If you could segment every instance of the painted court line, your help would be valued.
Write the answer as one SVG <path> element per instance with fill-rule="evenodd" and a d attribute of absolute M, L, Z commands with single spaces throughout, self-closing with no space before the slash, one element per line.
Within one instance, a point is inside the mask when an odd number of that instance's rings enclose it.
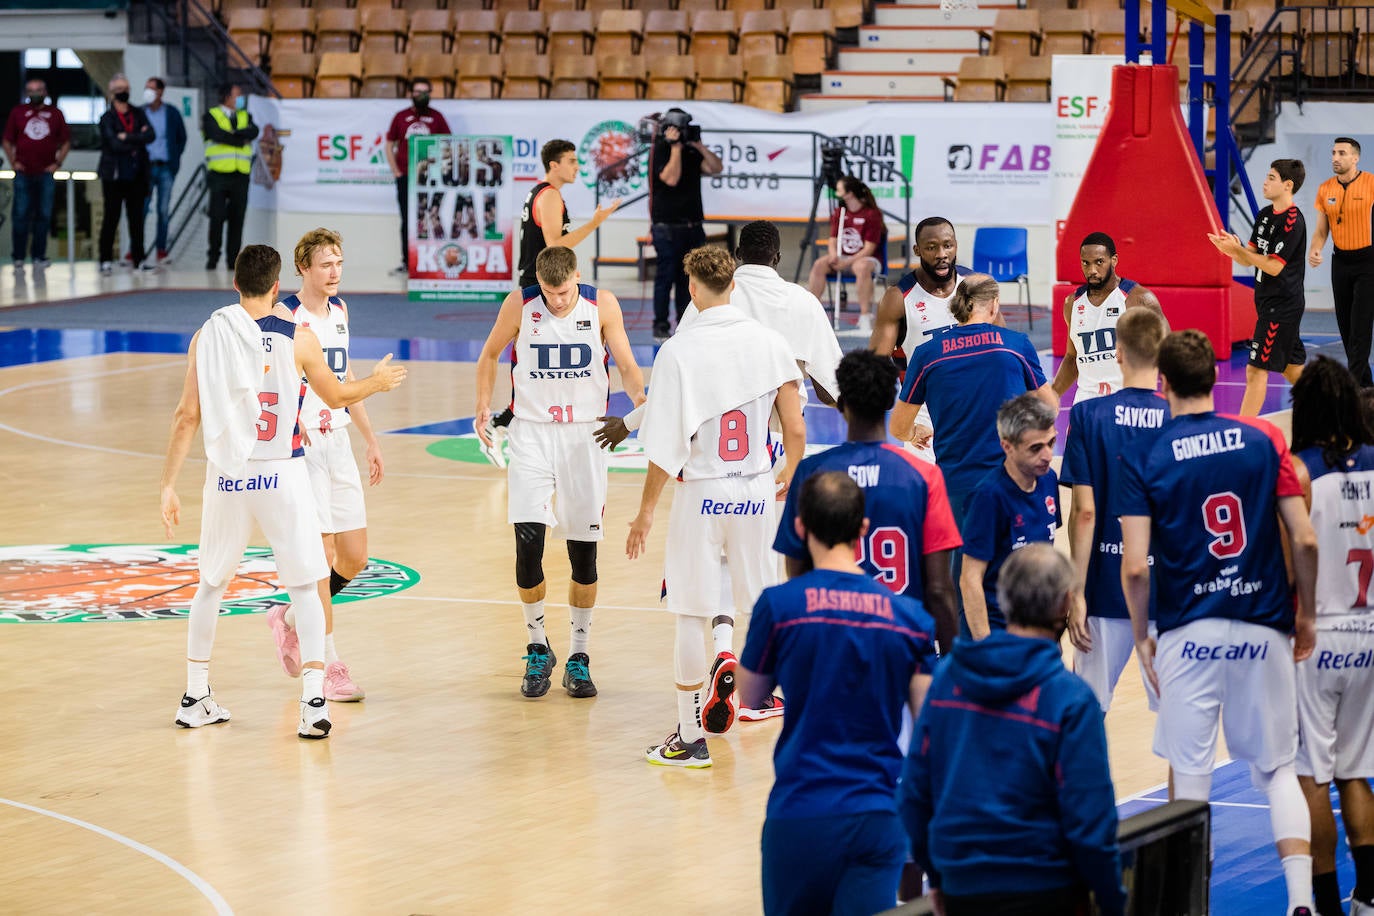
<path fill-rule="evenodd" d="M 233 914 L 232 909 L 220 894 L 205 880 L 175 860 L 150 847 L 100 826 L 49 810 L 0 797 L 0 803 L 65 822 L 91 831 L 120 843 L 159 862 L 185 879 L 211 903 L 217 914 Z"/>
<path fill-rule="evenodd" d="M 454 597 L 436 597 L 395 595 L 387 597 L 391 600 L 439 602 L 501 605 L 520 606 L 520 602 L 512 600 L 498 599 L 485 599 Z M 653 606 L 621 606 L 597 604 L 596 610 L 660 611 L 666 608 Z M 554 608 L 565 608 L 569 605 L 548 602 L 545 607 Z"/>

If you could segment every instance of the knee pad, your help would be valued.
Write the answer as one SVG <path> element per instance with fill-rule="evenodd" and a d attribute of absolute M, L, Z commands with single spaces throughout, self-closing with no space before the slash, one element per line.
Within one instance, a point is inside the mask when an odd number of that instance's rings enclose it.
<path fill-rule="evenodd" d="M 585 586 L 594 585 L 597 581 L 597 569 L 596 564 L 598 543 L 594 541 L 581 541 L 567 540 L 566 545 L 571 568 L 571 578 L 574 583 Z"/>
<path fill-rule="evenodd" d="M 1262 771 L 1252 765 L 1250 771 L 1253 786 L 1265 795 L 1269 801 L 1271 824 L 1275 840 L 1294 839 L 1310 842 L 1311 828 L 1309 808 L 1298 781 L 1294 764 L 1288 763 L 1271 772 Z"/>
<path fill-rule="evenodd" d="M 542 564 L 547 526 L 537 523 L 520 522 L 514 524 L 516 539 L 516 583 L 520 589 L 533 589 L 544 581 Z"/>

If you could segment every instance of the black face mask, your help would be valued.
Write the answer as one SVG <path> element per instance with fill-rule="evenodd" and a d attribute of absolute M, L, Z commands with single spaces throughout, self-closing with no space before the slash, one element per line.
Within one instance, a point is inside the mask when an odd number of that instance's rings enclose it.
<path fill-rule="evenodd" d="M 424 113 L 429 109 L 430 103 L 430 98 L 429 94 L 423 94 L 412 97 L 413 105 L 418 112 Z"/>
<path fill-rule="evenodd" d="M 130 98 L 130 93 L 126 91 L 115 92 L 113 97 L 115 101 L 123 103 L 128 103 Z"/>
<path fill-rule="evenodd" d="M 46 97 L 44 94 L 30 94 L 27 99 L 31 105 L 38 106 L 43 105 Z"/>

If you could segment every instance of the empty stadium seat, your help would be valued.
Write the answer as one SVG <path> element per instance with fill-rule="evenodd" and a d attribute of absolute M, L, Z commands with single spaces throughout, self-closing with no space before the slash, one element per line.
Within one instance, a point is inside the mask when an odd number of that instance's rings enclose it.
<path fill-rule="evenodd" d="M 835 28 L 856 28 L 864 23 L 871 6 L 871 0 L 823 0 L 822 8 L 829 11 L 832 15 Z"/>
<path fill-rule="evenodd" d="M 598 58 L 600 69 L 599 99 L 639 99 L 644 97 L 646 88 L 646 71 L 644 59 L 638 56 L 615 56 L 617 57 Z"/>
<path fill-rule="evenodd" d="M 1034 57 L 1017 56 L 1010 59 L 1007 64 L 1007 75 L 1005 100 L 1009 102 L 1048 102 L 1050 98 L 1050 86 L 1052 59 L 1044 56 Z"/>
<path fill-rule="evenodd" d="M 1041 10 L 1041 27 L 1043 36 L 1040 54 L 1047 56 L 1058 54 L 1085 54 L 1091 52 L 1091 23 L 1090 14 L 1085 11 L 1074 9 Z"/>
<path fill-rule="evenodd" d="M 243 53 L 254 66 L 258 66 L 269 51 L 271 32 L 271 12 L 266 9 L 235 9 L 230 18 L 228 32 L 229 38 Z"/>
<path fill-rule="evenodd" d="M 673 55 L 686 53 L 690 45 L 690 31 L 689 12 L 678 10 L 652 10 L 646 15 L 642 49 L 643 54 L 651 58 L 664 54 Z"/>
<path fill-rule="evenodd" d="M 359 97 L 368 98 L 400 98 L 406 93 L 408 74 L 408 63 L 406 54 L 394 51 L 365 51 L 361 52 L 363 57 L 363 78 Z"/>
<path fill-rule="evenodd" d="M 316 13 L 312 8 L 298 7 L 280 9 L 273 11 L 271 46 L 272 54 L 291 52 L 308 52 L 313 50 L 314 46 L 316 26 Z"/>
<path fill-rule="evenodd" d="M 503 23 L 501 36 L 503 51 L 507 53 L 543 53 L 546 44 L 547 28 L 544 14 L 539 11 L 514 11 L 506 14 Z"/>
<path fill-rule="evenodd" d="M 582 0 L 539 0 L 538 8 L 548 16 L 551 22 L 554 15 L 561 12 L 574 12 L 582 10 Z"/>
<path fill-rule="evenodd" d="M 696 70 L 695 60 L 690 55 L 667 54 L 649 58 L 647 98 L 658 100 L 684 100 L 692 98 L 695 86 Z"/>
<path fill-rule="evenodd" d="M 432 95 L 436 98 L 452 98 L 455 88 L 455 71 L 453 54 L 429 51 L 416 53 L 412 51 L 408 56 L 408 67 L 411 80 L 422 78 L 431 80 L 433 90 Z"/>
<path fill-rule="evenodd" d="M 550 85 L 550 65 L 548 56 L 525 53 L 504 54 L 504 64 L 502 98 L 509 99 L 539 99 L 548 97 Z"/>
<path fill-rule="evenodd" d="M 559 99 L 596 99 L 599 81 L 596 57 L 589 55 L 577 55 L 565 53 L 554 57 L 551 83 L 549 97 Z"/>
<path fill-rule="evenodd" d="M 749 11 L 743 14 L 739 34 L 738 52 L 743 59 L 755 55 L 780 55 L 786 51 L 787 25 L 785 13 L 777 10 Z"/>
<path fill-rule="evenodd" d="M 340 52 L 352 52 L 358 50 L 361 37 L 361 19 L 358 9 L 327 9 L 317 13 L 316 50 L 321 53 Z"/>
<path fill-rule="evenodd" d="M 739 56 L 715 54 L 697 58 L 697 80 L 695 98 L 701 100 L 740 102 L 743 98 L 743 67 Z"/>
<path fill-rule="evenodd" d="M 480 55 L 494 53 L 501 48 L 501 13 L 493 11 L 462 11 L 457 14 L 455 21 L 453 52 L 457 55 L 475 54 Z"/>
<path fill-rule="evenodd" d="M 691 39 L 691 54 L 699 60 L 706 56 L 729 54 L 734 54 L 736 50 L 738 31 L 737 14 L 729 10 L 699 10 L 692 16 Z"/>
<path fill-rule="evenodd" d="M 279 52 L 271 54 L 270 62 L 271 78 L 273 85 L 283 98 L 308 98 L 313 95 L 317 63 L 315 54 L 307 52 Z"/>
<path fill-rule="evenodd" d="M 354 52 L 326 52 L 321 55 L 316 75 L 314 97 L 319 98 L 356 98 L 362 83 L 362 54 Z"/>
<path fill-rule="evenodd" d="M 478 99 L 483 98 L 492 99 L 501 97 L 503 61 L 501 56 L 472 54 L 459 58 L 455 91 L 455 98 Z"/>
<path fill-rule="evenodd" d="M 610 10 L 622 9 L 626 7 L 626 3 L 621 0 L 585 0 L 585 4 L 584 8 L 592 13 L 597 14 Z"/>
<path fill-rule="evenodd" d="M 980 32 L 980 36 L 986 39 L 991 53 L 1009 59 L 1031 56 L 1039 53 L 1042 36 L 1039 11 L 1035 9 L 1019 10 L 998 10 L 992 33 Z"/>
<path fill-rule="evenodd" d="M 1301 39 L 1303 75 L 1312 78 L 1325 78 L 1343 76 L 1352 69 L 1356 44 L 1355 11 L 1348 9 L 1332 9 L 1323 11 L 1314 11 L 1310 20 L 1311 27 L 1303 32 Z"/>
<path fill-rule="evenodd" d="M 611 55 L 621 56 L 638 54 L 644 31 L 644 13 L 638 10 L 612 9 L 602 12 L 597 20 L 595 45 L 598 58 L 604 58 Z"/>
<path fill-rule="evenodd" d="M 1093 50 L 1094 54 L 1124 55 L 1126 42 L 1125 12 L 1119 9 L 1099 9 L 1092 12 Z"/>
<path fill-rule="evenodd" d="M 783 112 L 791 108 L 794 83 L 794 75 L 789 58 L 775 54 L 761 54 L 744 57 L 745 91 L 743 101 L 747 105 L 770 111 Z"/>
<path fill-rule="evenodd" d="M 563 54 L 588 54 L 593 50 L 595 37 L 593 14 L 585 11 L 559 11 L 549 14 L 548 53 L 556 59 Z"/>
<path fill-rule="evenodd" d="M 957 81 L 945 77 L 946 98 L 955 101 L 999 101 L 1003 99 L 1006 86 L 1006 65 L 1002 57 L 970 55 L 963 58 L 959 68 Z"/>
<path fill-rule="evenodd" d="M 363 52 L 384 52 L 399 53 L 405 51 L 409 28 L 408 14 L 404 10 L 376 7 L 363 9 L 363 35 L 361 48 Z"/>
<path fill-rule="evenodd" d="M 452 11 L 445 9 L 425 9 L 415 11 L 411 14 L 409 39 L 407 50 L 412 54 L 431 52 L 444 53 L 452 53 L 454 24 Z"/>
<path fill-rule="evenodd" d="M 773 8 L 782 12 L 789 17 L 794 12 L 799 9 L 815 9 L 820 7 L 814 0 L 774 0 Z"/>
<path fill-rule="evenodd" d="M 832 11 L 827 9 L 803 10 L 794 12 L 789 28 L 789 50 L 795 74 L 804 75 L 818 74 L 827 69 L 834 47 L 834 19 Z"/>

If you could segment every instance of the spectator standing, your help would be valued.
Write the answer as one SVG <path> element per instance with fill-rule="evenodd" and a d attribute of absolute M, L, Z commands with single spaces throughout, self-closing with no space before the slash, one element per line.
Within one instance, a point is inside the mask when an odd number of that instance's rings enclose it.
<path fill-rule="evenodd" d="M 156 270 L 152 262 L 145 263 L 143 220 L 148 183 L 148 147 L 155 135 L 142 110 L 130 104 L 130 85 L 123 73 L 113 76 L 108 85 L 110 105 L 100 120 L 101 153 L 97 169 L 102 188 L 104 210 L 99 240 L 100 274 L 107 275 L 113 272 L 115 236 L 122 210 L 126 213 L 133 264 L 144 270 Z"/>
<path fill-rule="evenodd" d="M 15 172 L 12 224 L 13 256 L 16 270 L 22 270 L 26 256 L 31 252 L 35 269 L 46 268 L 51 263 L 47 255 L 47 242 L 54 197 L 54 174 L 70 151 L 70 131 L 60 109 L 46 102 L 47 90 L 44 80 L 30 79 L 25 84 L 26 100 L 11 111 L 3 133 L 3 149 Z"/>
<path fill-rule="evenodd" d="M 150 169 L 149 178 L 149 193 L 144 206 L 145 224 L 147 210 L 156 192 L 156 218 L 155 245 L 157 261 L 160 264 L 168 259 L 168 238 L 170 203 L 173 188 L 187 140 L 187 135 L 184 120 L 177 108 L 163 104 L 165 81 L 158 77 L 152 77 L 146 82 L 143 96 L 144 114 L 153 130 L 154 138 L 148 147 Z"/>
<path fill-rule="evenodd" d="M 430 108 L 432 85 L 428 79 L 416 78 L 411 85 L 412 106 L 399 112 L 393 118 L 387 133 L 383 149 L 395 180 L 401 220 L 400 225 L 401 260 L 396 272 L 402 274 L 408 273 L 408 181 L 409 158 L 408 138 L 415 135 L 450 134 L 450 128 L 442 114 Z"/>
<path fill-rule="evenodd" d="M 252 142 L 260 133 L 247 110 L 247 100 L 238 84 L 226 83 L 219 88 L 219 104 L 206 112 L 201 121 L 201 128 L 205 141 L 210 226 L 206 270 L 217 269 L 222 243 L 226 264 L 232 271 L 242 244 L 242 232 L 248 197 L 252 156 Z"/>

